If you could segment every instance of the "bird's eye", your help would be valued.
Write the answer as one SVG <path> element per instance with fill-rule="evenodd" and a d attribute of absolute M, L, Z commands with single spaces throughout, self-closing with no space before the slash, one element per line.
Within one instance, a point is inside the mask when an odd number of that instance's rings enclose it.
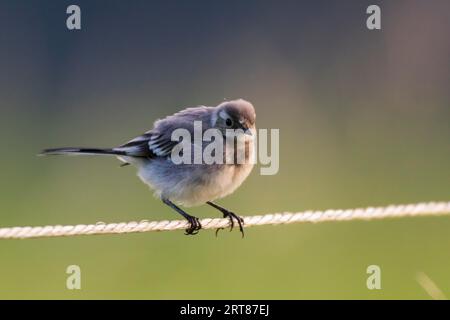
<path fill-rule="evenodd" d="M 226 121 L 226 125 L 229 127 L 231 127 L 233 123 L 233 121 L 229 118 L 227 118 Z"/>

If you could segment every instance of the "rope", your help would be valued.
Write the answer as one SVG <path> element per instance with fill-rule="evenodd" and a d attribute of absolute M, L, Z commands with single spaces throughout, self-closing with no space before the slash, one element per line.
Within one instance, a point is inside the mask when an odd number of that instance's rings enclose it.
<path fill-rule="evenodd" d="M 296 213 L 287 212 L 243 217 L 245 228 L 254 226 L 265 225 L 272 225 L 296 223 L 316 223 L 330 221 L 373 220 L 388 218 L 413 217 L 416 216 L 437 216 L 450 215 L 450 202 L 431 202 L 427 203 L 422 203 L 403 205 L 392 205 L 385 207 L 372 207 L 355 209 L 316 211 L 308 211 Z M 0 228 L 0 239 L 16 239 L 84 235 L 133 233 L 155 231 L 169 231 L 185 229 L 189 226 L 187 220 L 161 221 L 150 221 L 144 220 L 139 222 L 117 223 L 112 223 L 106 224 L 102 222 L 95 224 L 84 225 L 82 224 L 73 226 L 69 225 L 65 226 L 57 225 L 53 226 L 33 227 L 18 227 Z M 230 226 L 230 222 L 228 218 L 207 218 L 200 220 L 203 229 L 210 229 L 225 228 Z"/>

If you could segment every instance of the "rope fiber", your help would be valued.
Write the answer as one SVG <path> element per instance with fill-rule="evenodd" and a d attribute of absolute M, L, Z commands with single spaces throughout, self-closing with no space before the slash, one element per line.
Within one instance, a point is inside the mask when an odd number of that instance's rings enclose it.
<path fill-rule="evenodd" d="M 373 207 L 353 209 L 317 211 L 307 211 L 295 213 L 286 212 L 271 214 L 248 216 L 243 216 L 245 228 L 262 225 L 272 225 L 296 223 L 316 223 L 330 221 L 373 220 L 388 218 L 415 217 L 416 216 L 441 216 L 450 215 L 450 202 L 429 202 L 427 203 L 422 203 L 403 205 L 392 205 L 384 207 Z M 150 221 L 144 220 L 139 222 L 117 223 L 110 223 L 108 224 L 101 222 L 94 224 L 65 225 L 26 227 L 14 227 L 0 228 L 0 239 L 18 239 L 48 237 L 56 237 L 82 235 L 117 234 L 157 231 L 169 231 L 185 229 L 189 226 L 187 220 L 159 221 Z M 230 220 L 227 218 L 206 218 L 200 220 L 203 229 L 212 229 L 225 228 L 230 226 Z"/>

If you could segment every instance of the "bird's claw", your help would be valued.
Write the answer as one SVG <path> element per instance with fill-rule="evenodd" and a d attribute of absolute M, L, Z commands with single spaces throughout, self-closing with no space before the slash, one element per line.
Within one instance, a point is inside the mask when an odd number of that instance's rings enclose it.
<path fill-rule="evenodd" d="M 223 213 L 223 217 L 225 218 L 229 218 L 230 222 L 230 233 L 233 229 L 235 224 L 234 220 L 236 220 L 238 223 L 240 232 L 241 232 L 243 238 L 244 236 L 244 232 L 243 228 L 244 222 L 243 218 L 240 217 L 234 213 L 230 211 L 224 211 Z M 225 228 L 219 228 L 217 229 L 216 230 L 216 237 L 217 237 L 219 230 L 223 229 Z"/>
<path fill-rule="evenodd" d="M 194 217 L 191 216 L 188 220 L 189 224 L 189 226 L 185 231 L 185 235 L 196 235 L 202 227 L 200 222 L 198 218 Z"/>

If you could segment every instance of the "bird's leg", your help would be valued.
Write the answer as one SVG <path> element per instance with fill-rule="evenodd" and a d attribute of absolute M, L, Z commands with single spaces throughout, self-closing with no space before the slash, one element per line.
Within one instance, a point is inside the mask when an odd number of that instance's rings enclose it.
<path fill-rule="evenodd" d="M 208 200 L 207 204 L 222 212 L 224 218 L 229 218 L 230 222 L 230 230 L 231 232 L 234 226 L 234 218 L 238 222 L 240 233 L 241 231 L 242 237 L 244 237 L 244 233 L 243 226 L 244 222 L 243 218 L 240 217 L 234 213 Z M 216 232 L 217 236 L 217 232 L 221 229 L 217 229 Z"/>
<path fill-rule="evenodd" d="M 176 211 L 180 214 L 189 222 L 190 226 L 186 229 L 185 234 L 188 235 L 194 235 L 198 233 L 198 232 L 202 227 L 198 218 L 190 215 L 174 204 L 174 203 L 167 199 L 162 199 L 163 203 L 164 203 Z"/>

